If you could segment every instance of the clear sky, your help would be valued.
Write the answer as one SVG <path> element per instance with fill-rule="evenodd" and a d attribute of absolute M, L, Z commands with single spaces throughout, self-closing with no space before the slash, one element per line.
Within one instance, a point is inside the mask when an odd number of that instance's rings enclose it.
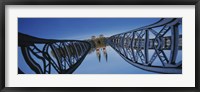
<path fill-rule="evenodd" d="M 60 39 L 65 40 L 69 39 L 78 40 L 82 40 L 90 38 L 94 35 L 95 36 L 100 36 L 98 35 L 102 34 L 105 36 L 111 36 L 120 33 L 128 31 L 151 24 L 156 22 L 161 19 L 159 18 L 18 18 L 18 31 L 22 33 L 41 38 L 50 39 Z M 108 47 L 107 46 L 108 54 L 108 62 L 106 62 L 103 58 L 101 63 L 99 63 L 95 52 L 92 54 L 88 55 L 80 66 L 74 73 L 82 74 L 87 73 L 85 74 L 92 73 L 108 73 L 112 74 L 123 73 L 132 74 L 137 73 L 135 74 L 142 73 L 152 73 L 137 68 L 129 64 L 120 57 L 119 56 L 112 48 Z M 26 73 L 33 73 L 30 69 L 25 62 L 21 53 L 20 48 L 18 48 L 19 50 L 18 58 L 19 62 L 18 62 L 20 69 L 21 69 Z M 182 58 L 182 54 L 178 57 Z"/>
<path fill-rule="evenodd" d="M 159 20 L 161 18 L 19 18 L 18 21 L 18 31 L 23 33 L 38 37 L 49 39 L 84 39 L 91 38 L 92 35 L 98 36 L 98 35 L 102 34 L 105 36 L 110 36 L 119 33 L 124 32 L 153 23 Z"/>

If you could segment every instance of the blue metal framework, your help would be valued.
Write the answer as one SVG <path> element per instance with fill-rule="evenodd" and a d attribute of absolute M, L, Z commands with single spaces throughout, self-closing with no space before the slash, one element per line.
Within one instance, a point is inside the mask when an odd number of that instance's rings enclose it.
<path fill-rule="evenodd" d="M 179 61 L 177 61 L 177 56 L 179 51 L 182 51 L 182 36 L 180 31 L 179 30 L 179 26 L 183 25 L 182 24 L 182 19 L 180 18 L 172 19 L 174 18 L 164 18 L 153 24 L 136 29 L 126 32 L 118 34 L 111 36 L 108 40 L 108 42 L 112 48 L 114 48 L 120 55 L 123 58 L 129 63 L 139 68 L 150 71 L 154 72 L 163 73 L 182 73 L 182 59 Z M 167 51 L 170 51 L 169 56 L 166 55 Z M 156 61 L 160 61 L 161 64 L 156 64 Z"/>
<path fill-rule="evenodd" d="M 182 38 L 181 31 L 179 30 L 182 25 L 182 19 L 178 18 L 166 18 L 160 20 L 157 22 L 150 25 L 146 26 L 126 32 L 114 35 L 106 39 L 106 41 L 111 47 L 115 49 L 118 54 L 130 64 L 137 67 L 148 71 L 160 73 L 182 73 L 182 60 L 177 59 L 179 51 L 182 51 Z M 19 34 L 19 43 L 18 45 L 20 48 L 26 63 L 35 73 L 40 74 L 49 74 L 54 73 L 65 74 L 69 74 L 74 72 L 82 62 L 85 57 L 88 53 L 91 48 L 94 48 L 94 43 L 90 40 L 86 41 L 74 40 L 61 40 L 43 39 L 34 37 L 20 33 Z M 19 67 L 19 73 L 24 73 Z"/>
<path fill-rule="evenodd" d="M 35 73 L 40 74 L 48 74 L 55 73 L 64 74 L 68 74 L 73 73 L 82 62 L 85 57 L 89 51 L 91 47 L 90 43 L 86 41 L 72 40 L 50 40 L 38 38 L 27 35 L 20 33 L 19 34 L 19 42 L 18 46 L 21 47 L 21 51 L 25 60 L 27 64 Z M 19 73 L 24 73 L 19 67 Z"/>

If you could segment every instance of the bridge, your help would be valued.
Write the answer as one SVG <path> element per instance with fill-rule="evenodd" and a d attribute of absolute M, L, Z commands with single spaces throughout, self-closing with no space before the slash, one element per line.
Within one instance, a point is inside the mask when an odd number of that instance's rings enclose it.
<path fill-rule="evenodd" d="M 131 30 L 127 32 L 117 34 L 110 37 L 106 37 L 106 44 L 108 44 L 126 61 L 130 64 L 141 69 L 148 71 L 159 73 L 163 73 L 178 74 L 182 73 L 182 58 L 179 62 L 177 58 L 179 51 L 182 51 L 182 35 L 179 31 L 179 27 L 182 26 L 182 19 L 176 18 L 163 18 L 157 22 L 146 26 Z M 50 74 L 54 72 L 61 74 L 70 74 L 74 72 L 79 66 L 87 55 L 91 48 L 95 46 L 94 42 L 90 40 L 66 40 L 44 39 L 35 37 L 27 35 L 22 33 L 18 33 L 18 45 L 21 49 L 24 59 L 29 67 L 37 74 Z M 18 72 L 21 74 L 25 73 L 18 66 Z M 154 62 L 159 62 L 162 64 L 157 64 Z M 169 56 L 165 55 L 169 52 Z"/>
<path fill-rule="evenodd" d="M 181 19 L 161 19 L 161 20 L 153 24 L 136 29 L 132 30 L 128 32 L 118 34 L 111 36 L 108 40 L 108 42 L 112 48 L 114 48 L 120 55 L 123 58 L 129 63 L 139 68 L 150 71 L 161 73 L 181 73 L 182 71 L 182 61 L 176 61 L 177 55 L 179 50 L 182 50 L 182 45 L 181 40 L 182 42 L 182 36 L 179 32 L 178 28 L 182 23 Z M 157 57 L 162 64 L 161 66 L 152 65 L 153 61 L 154 63 Z M 165 53 L 164 50 L 169 50 L 170 52 L 170 57 L 168 58 Z M 168 31 L 172 31 L 171 32 L 170 36 L 164 36 Z M 154 52 L 152 56 L 149 55 L 150 49 L 152 53 L 152 49 Z M 150 37 L 149 33 L 150 33 L 150 32 L 155 36 L 151 38 Z M 153 30 L 158 27 L 163 27 L 158 30 Z"/>
<path fill-rule="evenodd" d="M 67 74 L 73 73 L 78 67 L 82 62 L 89 51 L 91 47 L 90 43 L 86 41 L 70 40 L 61 40 L 43 39 L 34 37 L 20 33 L 18 33 L 19 38 L 18 41 L 19 42 L 18 46 L 21 47 L 21 50 L 24 58 L 29 67 L 36 73 L 39 74 L 51 74 L 53 69 L 56 73 L 62 74 L 66 73 Z M 18 67 L 19 73 L 25 73 L 19 68 Z M 41 63 L 42 61 L 42 65 Z"/>

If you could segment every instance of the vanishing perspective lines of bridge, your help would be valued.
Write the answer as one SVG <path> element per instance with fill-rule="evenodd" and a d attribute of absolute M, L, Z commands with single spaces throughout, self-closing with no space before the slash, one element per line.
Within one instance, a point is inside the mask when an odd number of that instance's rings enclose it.
<path fill-rule="evenodd" d="M 106 43 L 110 45 L 122 58 L 130 64 L 141 69 L 148 71 L 159 73 L 163 73 L 178 74 L 182 73 L 182 58 L 179 62 L 177 59 L 179 51 L 182 51 L 182 35 L 179 31 L 179 27 L 182 26 L 182 19 L 176 18 L 162 18 L 158 22 L 126 32 L 117 34 L 106 38 Z M 51 74 L 53 70 L 60 74 L 70 74 L 74 72 L 79 66 L 82 62 L 88 53 L 90 49 L 96 45 L 90 40 L 64 40 L 44 39 L 31 36 L 22 33 L 18 33 L 18 45 L 21 49 L 22 54 L 27 64 L 31 69 L 33 71 L 38 74 Z M 24 72 L 18 66 L 18 73 L 23 74 Z M 153 63 L 159 61 L 162 65 L 154 65 Z M 165 54 L 168 53 L 169 57 Z"/>

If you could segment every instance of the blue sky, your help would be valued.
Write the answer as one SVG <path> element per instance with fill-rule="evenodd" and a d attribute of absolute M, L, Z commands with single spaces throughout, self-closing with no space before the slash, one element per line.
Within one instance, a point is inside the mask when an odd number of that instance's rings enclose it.
<path fill-rule="evenodd" d="M 18 31 L 23 33 L 38 37 L 49 39 L 85 39 L 89 38 L 93 35 L 99 36 L 97 35 L 102 34 L 106 36 L 110 36 L 115 34 L 128 31 L 136 28 L 141 27 L 145 25 L 148 25 L 155 22 L 159 20 L 161 18 L 19 18 L 18 21 Z"/>
<path fill-rule="evenodd" d="M 50 39 L 60 39 L 65 40 L 69 39 L 78 40 L 82 40 L 91 38 L 91 36 L 98 36 L 101 34 L 108 37 L 116 34 L 128 31 L 157 22 L 161 18 L 18 18 L 18 31 L 22 33 L 41 38 Z M 95 52 L 86 56 L 85 60 L 83 62 L 80 66 L 74 73 L 79 74 L 88 74 L 92 73 L 93 74 L 97 73 L 104 74 L 104 73 L 109 74 L 118 74 L 118 73 L 122 74 L 126 73 L 127 74 L 132 74 L 145 73 L 143 74 L 152 73 L 137 68 L 129 64 L 120 57 L 112 48 L 108 47 L 107 46 L 108 54 L 108 62 L 106 62 L 103 58 L 101 63 L 99 63 Z M 30 70 L 30 69 L 25 62 L 21 53 L 20 48 L 17 49 L 19 49 L 18 62 L 19 67 L 25 72 L 28 73 L 34 73 L 34 72 Z M 182 58 L 182 53 L 180 57 Z"/>

